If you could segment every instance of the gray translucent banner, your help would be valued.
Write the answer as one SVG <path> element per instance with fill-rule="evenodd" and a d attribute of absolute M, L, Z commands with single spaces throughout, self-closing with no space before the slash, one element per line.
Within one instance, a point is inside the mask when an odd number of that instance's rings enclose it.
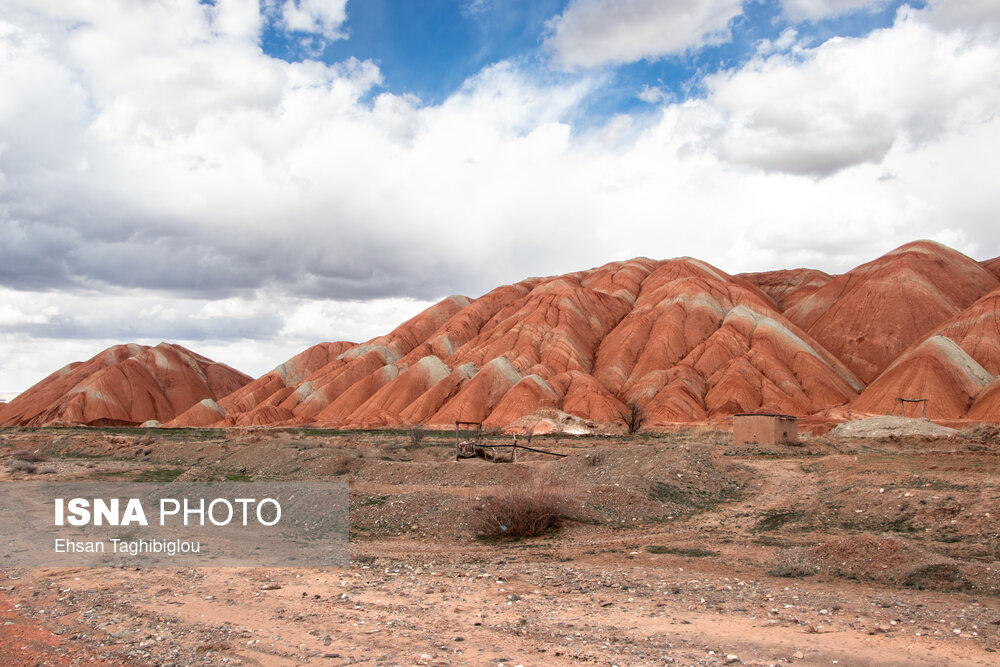
<path fill-rule="evenodd" d="M 348 563 L 348 485 L 342 482 L 206 483 L 55 483 L 0 482 L 0 567 L 54 566 L 91 566 L 186 567 L 224 566 L 343 567 Z"/>

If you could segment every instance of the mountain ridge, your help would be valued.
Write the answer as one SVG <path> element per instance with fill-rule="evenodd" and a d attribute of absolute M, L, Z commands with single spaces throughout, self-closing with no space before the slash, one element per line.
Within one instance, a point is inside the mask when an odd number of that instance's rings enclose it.
<path fill-rule="evenodd" d="M 991 384 L 1000 370 L 1000 336 L 997 322 L 1000 258 L 979 262 L 932 241 L 915 241 L 838 276 L 807 268 L 731 275 L 694 257 L 659 260 L 636 258 L 562 275 L 532 278 L 499 287 L 475 299 L 457 295 L 445 298 L 384 335 L 361 343 L 329 342 L 312 346 L 256 379 L 227 377 L 232 386 L 224 395 L 214 389 L 182 392 L 169 411 L 153 401 L 138 401 L 129 415 L 110 378 L 102 384 L 115 398 L 116 409 L 23 407 L 48 396 L 50 404 L 67 405 L 75 391 L 58 374 L 76 372 L 77 364 L 53 374 L 0 409 L 0 424 L 35 425 L 101 419 L 137 424 L 154 419 L 166 426 L 248 426 L 309 424 L 328 427 L 374 427 L 419 423 L 443 427 L 461 419 L 502 427 L 540 410 L 557 410 L 594 422 L 618 421 L 631 403 L 643 407 L 649 426 L 723 419 L 734 413 L 761 411 L 807 416 L 838 408 L 876 412 L 905 391 L 931 394 L 935 414 L 959 419 L 971 413 L 981 393 L 992 406 L 998 392 Z M 110 370 L 145 352 L 123 345 L 113 363 L 98 356 L 82 364 L 103 367 L 103 374 L 157 393 L 148 380 Z M 189 368 L 219 368 L 202 358 Z M 87 401 L 99 406 L 102 393 L 94 389 Z"/>

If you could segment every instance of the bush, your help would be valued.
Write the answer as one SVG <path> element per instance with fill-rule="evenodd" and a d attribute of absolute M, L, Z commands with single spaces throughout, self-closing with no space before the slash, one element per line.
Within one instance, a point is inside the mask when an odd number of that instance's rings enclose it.
<path fill-rule="evenodd" d="M 24 472 L 28 474 L 32 474 L 36 472 L 37 466 L 29 462 L 22 460 L 10 460 L 7 465 L 10 471 L 15 472 Z"/>
<path fill-rule="evenodd" d="M 416 447 L 420 446 L 426 435 L 426 428 L 421 424 L 414 424 L 406 427 L 406 432 L 410 442 L 411 446 Z"/>
<path fill-rule="evenodd" d="M 571 508 L 572 504 L 565 491 L 544 480 L 526 480 L 499 488 L 495 494 L 476 504 L 471 514 L 473 531 L 477 536 L 495 538 L 536 536 L 558 528 L 563 520 L 574 518 Z"/>
<path fill-rule="evenodd" d="M 699 548 L 672 547 L 661 545 L 651 545 L 646 547 L 646 551 L 652 554 L 669 554 L 687 557 L 708 557 L 718 555 L 718 552 Z"/>
<path fill-rule="evenodd" d="M 18 449 L 13 452 L 11 456 L 11 460 L 17 460 L 31 463 L 35 463 L 48 461 L 47 457 L 37 452 L 31 452 L 25 449 Z"/>
<path fill-rule="evenodd" d="M 967 427 L 960 431 L 959 435 L 967 441 L 983 444 L 1000 444 L 1000 427 L 994 424 L 986 423 L 982 423 Z"/>
<path fill-rule="evenodd" d="M 788 560 L 790 561 L 776 563 L 766 572 L 771 576 L 787 578 L 799 578 L 811 576 L 817 573 L 816 568 L 806 563 L 795 560 Z"/>

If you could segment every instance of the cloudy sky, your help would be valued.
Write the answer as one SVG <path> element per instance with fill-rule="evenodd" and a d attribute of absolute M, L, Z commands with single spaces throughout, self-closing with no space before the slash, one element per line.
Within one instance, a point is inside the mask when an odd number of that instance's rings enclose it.
<path fill-rule="evenodd" d="M 59 367 L 119 342 L 174 341 L 256 376 L 319 340 L 364 340 L 387 331 L 444 295 L 473 296 L 528 276 L 558 274 L 637 256 L 695 256 L 730 272 L 809 266 L 839 273 L 915 238 L 935 238 L 979 260 L 1000 255 L 1000 2 L 983 0 L 356 0 L 4 0 L 0 5 L 0 391 L 21 391 Z"/>

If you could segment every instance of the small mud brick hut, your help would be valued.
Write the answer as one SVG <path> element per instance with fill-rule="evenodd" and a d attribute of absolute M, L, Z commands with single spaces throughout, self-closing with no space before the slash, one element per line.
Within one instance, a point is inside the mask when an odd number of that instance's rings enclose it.
<path fill-rule="evenodd" d="M 798 442 L 797 420 L 795 416 L 754 413 L 734 415 L 733 428 L 733 444 L 792 444 Z"/>

